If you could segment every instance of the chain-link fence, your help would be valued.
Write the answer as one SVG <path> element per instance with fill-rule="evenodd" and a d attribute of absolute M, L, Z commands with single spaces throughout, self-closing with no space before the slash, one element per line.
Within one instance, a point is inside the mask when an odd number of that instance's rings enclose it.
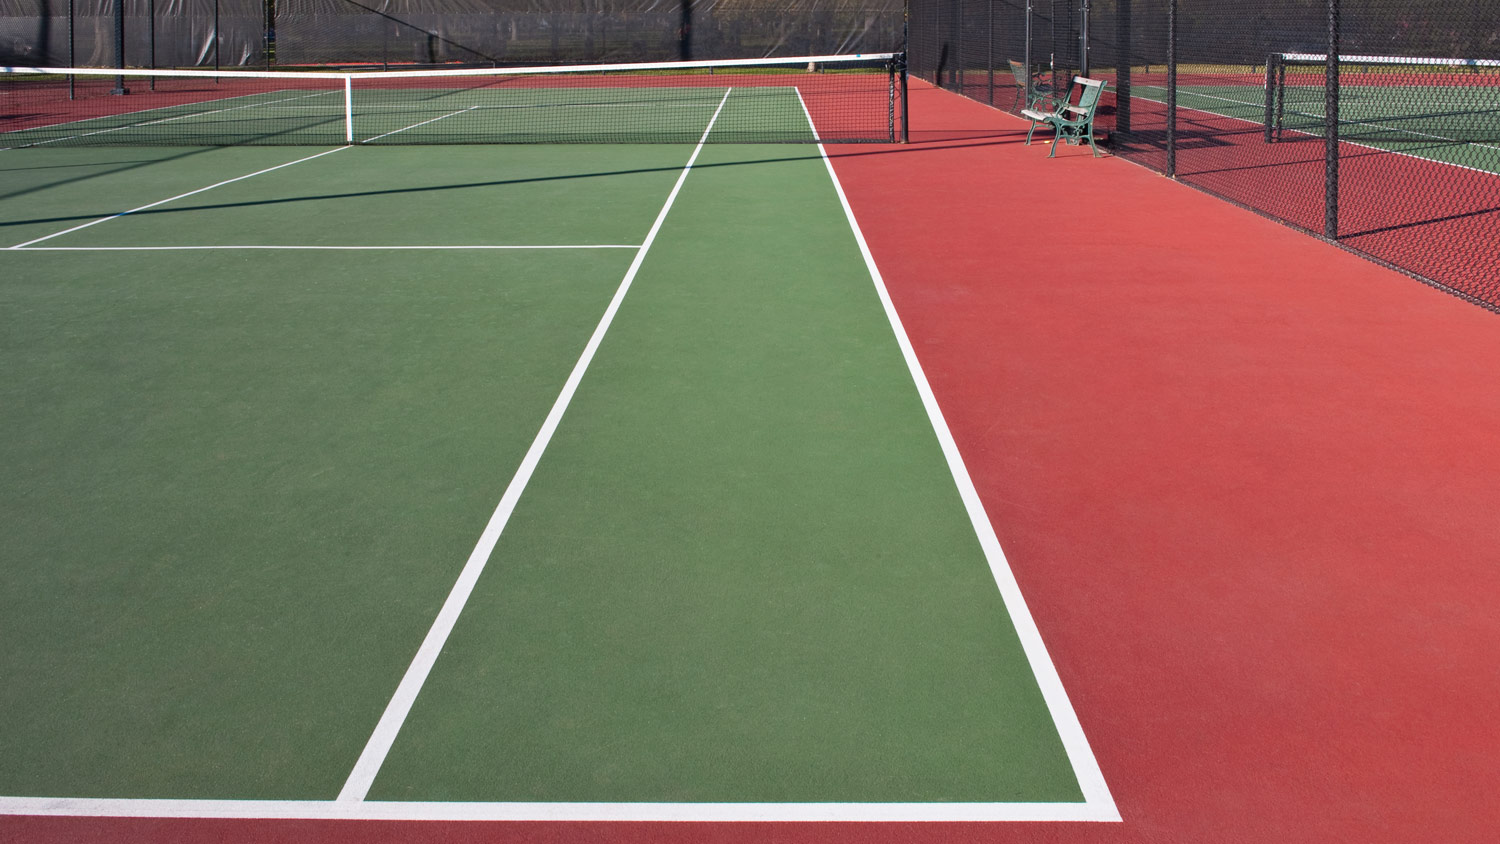
<path fill-rule="evenodd" d="M 0 0 L 0 65 L 175 68 L 234 66 L 407 67 L 457 64 L 493 66 L 783 57 L 901 51 L 903 36 L 903 0 Z"/>
<path fill-rule="evenodd" d="M 259 66 L 269 64 L 272 33 L 271 9 L 266 0 L 0 0 L 0 65 L 63 67 L 139 67 L 143 68 Z"/>
<path fill-rule="evenodd" d="M 911 73 L 1003 110 L 1018 112 L 1035 91 L 1063 91 L 1077 73 L 1110 83 L 1096 121 L 1118 155 L 1317 235 L 1500 310 L 1500 12 L 1496 0 L 1226 0 L 52 0 L 0 0 L 0 63 L 15 65 L 138 67 L 515 65 L 762 57 L 900 51 L 908 40 Z"/>
<path fill-rule="evenodd" d="M 914 75 L 1014 113 L 1026 105 L 1025 91 L 1062 86 L 1075 71 L 1108 81 L 1111 93 L 1097 117 L 1116 154 L 1432 282 L 1494 310 L 1500 310 L 1500 6 L 1492 0 L 1265 0 L 1252 5 L 1219 0 L 913 0 L 910 66 Z"/>

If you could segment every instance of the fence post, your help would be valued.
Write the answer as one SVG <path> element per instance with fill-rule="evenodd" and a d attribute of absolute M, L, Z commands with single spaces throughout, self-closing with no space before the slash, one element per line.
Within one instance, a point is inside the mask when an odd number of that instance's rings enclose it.
<path fill-rule="evenodd" d="M 1091 10 L 1090 0 L 1081 0 L 1080 10 L 1079 37 L 1079 75 L 1086 77 L 1090 76 L 1089 37 L 1089 26 Z"/>
<path fill-rule="evenodd" d="M 156 0 L 148 0 L 148 51 L 149 55 L 148 65 L 153 71 L 156 67 L 156 39 L 155 24 Z M 155 90 L 156 77 L 149 78 L 149 86 L 151 90 Z"/>
<path fill-rule="evenodd" d="M 1131 114 L 1131 26 L 1132 0 L 1117 0 L 1116 31 L 1116 132 L 1125 133 L 1130 132 Z"/>
<path fill-rule="evenodd" d="M 903 0 L 902 19 L 900 79 L 901 116 L 900 142 L 904 144 L 909 142 L 909 115 L 910 111 L 909 92 L 909 83 L 910 45 L 909 41 L 910 23 L 910 0 Z"/>
<path fill-rule="evenodd" d="M 1057 74 L 1056 54 L 1057 50 L 1057 0 L 1050 0 L 1049 19 L 1049 73 L 1051 86 L 1054 91 L 1065 90 L 1065 86 L 1061 84 Z"/>
<path fill-rule="evenodd" d="M 1338 238 L 1339 186 L 1339 125 L 1338 116 L 1340 93 L 1339 89 L 1340 15 L 1339 0 L 1327 0 L 1327 48 L 1325 56 L 1325 116 L 1324 120 L 1325 146 L 1325 212 L 1324 235 L 1332 240 Z"/>
<path fill-rule="evenodd" d="M 994 0 L 988 0 L 987 7 L 987 62 L 988 96 L 987 104 L 993 107 L 994 103 Z"/>
<path fill-rule="evenodd" d="M 1176 177 L 1177 89 L 1177 0 L 1169 0 L 1168 14 L 1166 131 L 1166 149 L 1165 176 Z"/>
<path fill-rule="evenodd" d="M 124 4 L 125 0 L 114 0 L 114 51 L 115 67 L 119 69 L 125 69 Z M 125 84 L 125 77 L 121 75 L 116 77 L 115 88 L 110 92 L 115 95 L 127 95 L 129 91 Z"/>
<path fill-rule="evenodd" d="M 1032 29 L 1033 7 L 1033 0 L 1026 0 L 1025 11 L 1025 36 L 1024 51 L 1025 77 L 1023 101 L 1029 109 L 1033 93 L 1032 76 L 1032 44 L 1033 36 Z"/>
<path fill-rule="evenodd" d="M 954 16 L 953 35 L 952 42 L 954 46 L 953 50 L 955 58 L 950 70 L 950 81 L 951 89 L 962 94 L 964 90 L 965 77 L 964 52 L 964 15 L 963 0 L 953 0 Z"/>

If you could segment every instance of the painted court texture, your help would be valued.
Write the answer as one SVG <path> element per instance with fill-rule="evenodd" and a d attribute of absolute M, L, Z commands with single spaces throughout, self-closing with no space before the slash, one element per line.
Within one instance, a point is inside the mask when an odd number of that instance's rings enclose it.
<path fill-rule="evenodd" d="M 1026 124 L 945 92 L 913 84 L 913 144 L 831 148 L 835 169 L 1122 815 L 1121 823 L 876 824 L 347 822 L 0 817 L 0 841 L 114 841 L 933 842 L 1488 841 L 1500 824 L 1497 783 L 1500 620 L 1493 611 L 1500 537 L 1492 506 L 1500 497 L 1500 396 L 1489 365 L 1500 356 L 1500 327 L 1495 315 L 1133 165 L 1066 146 L 1049 162 L 1044 146 L 1023 146 Z M 562 473 L 553 493 L 571 496 Z"/>

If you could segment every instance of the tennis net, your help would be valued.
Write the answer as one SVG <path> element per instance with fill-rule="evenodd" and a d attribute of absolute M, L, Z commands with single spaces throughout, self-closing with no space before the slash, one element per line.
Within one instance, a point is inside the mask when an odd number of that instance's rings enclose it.
<path fill-rule="evenodd" d="M 904 56 L 894 53 L 632 64 L 353 72 L 172 70 L 0 67 L 0 148 L 46 145 L 146 145 L 540 143 L 697 143 L 709 127 L 710 142 L 891 142 L 905 139 Z"/>
<path fill-rule="evenodd" d="M 1339 91 L 1337 121 L 1339 139 L 1387 145 L 1500 144 L 1500 60 L 1340 55 L 1337 62 Z M 1266 122 L 1268 139 L 1281 140 L 1299 135 L 1319 138 L 1325 133 L 1326 54 L 1283 53 L 1270 55 L 1267 66 Z"/>

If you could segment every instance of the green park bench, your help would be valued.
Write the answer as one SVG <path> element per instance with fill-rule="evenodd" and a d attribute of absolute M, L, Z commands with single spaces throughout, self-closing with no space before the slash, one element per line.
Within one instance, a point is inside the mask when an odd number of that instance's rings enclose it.
<path fill-rule="evenodd" d="M 1039 100 L 1053 96 L 1055 92 L 1050 80 L 1049 75 L 1039 74 L 1028 76 L 1027 68 L 1023 63 L 1015 60 L 1008 61 L 1016 83 L 1016 93 L 1012 109 L 1020 107 L 1024 97 L 1026 108 L 1034 108 Z M 1028 80 L 1030 94 L 1028 95 Z"/>
<path fill-rule="evenodd" d="M 1050 126 L 1055 133 L 1049 157 L 1053 157 L 1058 144 L 1064 142 L 1076 145 L 1087 139 L 1095 158 L 1100 156 L 1094 137 L 1094 119 L 1105 85 L 1104 81 L 1075 76 L 1068 91 L 1060 98 L 1048 97 L 1038 98 L 1032 106 L 1022 110 L 1021 114 L 1032 121 L 1026 140 L 1027 145 L 1031 144 L 1032 135 L 1038 126 Z M 1074 91 L 1078 91 L 1077 103 L 1070 102 Z"/>

